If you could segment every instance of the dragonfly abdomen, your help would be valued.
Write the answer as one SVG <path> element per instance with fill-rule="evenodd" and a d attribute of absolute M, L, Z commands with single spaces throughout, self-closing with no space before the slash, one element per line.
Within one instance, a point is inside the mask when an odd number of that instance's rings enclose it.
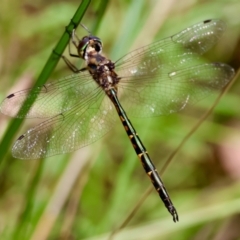
<path fill-rule="evenodd" d="M 176 210 L 172 203 L 168 194 L 159 175 L 144 146 L 141 140 L 127 116 L 118 99 L 116 91 L 115 92 L 113 88 L 107 92 L 107 93 L 109 97 L 113 103 L 117 111 L 121 121 L 124 127 L 126 132 L 129 137 L 132 144 L 142 164 L 145 171 L 149 177 L 154 187 L 158 193 L 164 204 L 173 217 L 174 222 L 178 221 L 178 215 Z"/>

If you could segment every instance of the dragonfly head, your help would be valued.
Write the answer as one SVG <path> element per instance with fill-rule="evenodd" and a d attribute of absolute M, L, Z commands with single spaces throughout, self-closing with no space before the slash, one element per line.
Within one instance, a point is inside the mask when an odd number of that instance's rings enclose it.
<path fill-rule="evenodd" d="M 97 36 L 93 36 L 89 35 L 91 36 L 86 36 L 82 38 L 82 39 L 79 43 L 78 48 L 78 52 L 81 57 L 86 60 L 88 54 L 92 54 L 101 53 L 102 49 L 102 43 L 100 39 L 101 38 L 95 37 Z"/>

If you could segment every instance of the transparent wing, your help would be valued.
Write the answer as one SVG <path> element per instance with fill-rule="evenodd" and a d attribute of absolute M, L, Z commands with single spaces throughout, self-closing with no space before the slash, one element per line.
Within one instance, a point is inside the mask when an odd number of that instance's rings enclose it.
<path fill-rule="evenodd" d="M 187 28 L 184 30 L 172 36 L 153 43 L 137 49 L 127 54 L 121 58 L 115 63 L 116 69 L 121 73 L 120 75 L 124 77 L 128 77 L 142 75 L 140 76 L 151 74 L 151 72 L 155 70 L 155 68 L 160 69 L 165 69 L 169 71 L 177 70 L 182 68 L 193 60 L 197 60 L 198 56 L 203 54 L 213 47 L 222 35 L 225 29 L 225 23 L 218 19 L 215 19 L 202 22 Z M 148 69 L 150 65 L 152 68 Z"/>
<path fill-rule="evenodd" d="M 6 115 L 14 117 L 21 118 L 25 117 L 30 118 L 34 117 L 43 118 L 51 117 L 69 110 L 77 104 L 85 99 L 92 91 L 96 90 L 97 86 L 93 80 L 89 73 L 80 72 L 80 73 L 71 75 L 56 81 L 51 82 L 37 88 L 29 96 L 30 89 L 23 90 L 9 95 L 1 104 L 1 112 Z M 27 114 L 23 114 L 21 110 L 21 112 L 18 111 L 21 109 L 22 105 L 27 98 L 37 98 Z M 24 109 L 28 108 L 28 104 L 24 104 Z"/>
<path fill-rule="evenodd" d="M 218 63 L 213 63 L 209 64 L 204 64 L 191 67 L 169 73 L 162 73 L 161 78 L 155 77 L 149 78 L 150 84 L 146 78 L 145 83 L 138 86 L 132 82 L 127 84 L 127 86 L 122 85 L 119 91 L 122 105 L 129 114 L 130 115 L 138 117 L 145 117 L 163 115 L 167 115 L 184 109 L 188 104 L 192 105 L 215 91 L 223 88 L 233 77 L 235 73 L 233 69 L 226 64 Z"/>
<path fill-rule="evenodd" d="M 225 24 L 220 20 L 208 20 L 192 26 L 175 35 L 138 49 L 126 55 L 116 62 L 116 72 L 121 79 L 119 85 L 119 92 L 120 100 L 123 106 L 131 115 L 141 117 L 163 115 L 169 114 L 183 109 L 186 105 L 194 103 L 214 91 L 222 88 L 231 80 L 234 75 L 234 70 L 229 66 L 225 64 L 206 64 L 204 60 L 199 57 L 211 48 L 221 36 L 225 28 Z"/>
<path fill-rule="evenodd" d="M 131 114 L 137 116 L 150 116 L 173 113 L 182 109 L 187 105 L 195 102 L 209 94 L 214 90 L 223 88 L 234 75 L 234 70 L 228 65 L 219 63 L 207 64 L 198 57 L 212 47 L 220 37 L 224 29 L 224 24 L 219 20 L 211 20 L 195 25 L 171 37 L 136 50 L 125 56 L 116 62 L 116 71 L 121 79 L 118 87 L 120 100 L 123 106 Z M 110 130 L 114 123 L 117 115 L 111 102 L 105 95 L 104 91 L 96 85 L 88 73 L 79 73 L 45 85 L 28 96 L 29 90 L 22 91 L 9 95 L 1 105 L 1 111 L 8 115 L 18 117 L 25 117 L 25 115 L 18 112 L 26 98 L 34 98 L 39 90 L 41 91 L 26 117 L 46 117 L 54 116 L 28 131 L 17 140 L 12 150 L 14 157 L 25 159 L 36 159 L 73 151 L 91 143 L 97 140 Z"/>
<path fill-rule="evenodd" d="M 105 95 L 105 94 L 99 87 L 94 93 L 90 94 L 85 100 L 74 106 L 71 110 L 57 115 L 43 122 L 37 126 L 27 131 L 25 134 L 21 135 L 15 143 L 12 149 L 12 153 L 14 157 L 22 159 L 36 159 L 64 153 L 71 152 L 89 144 L 99 139 L 111 129 L 117 116 L 114 107 L 109 99 Z"/>

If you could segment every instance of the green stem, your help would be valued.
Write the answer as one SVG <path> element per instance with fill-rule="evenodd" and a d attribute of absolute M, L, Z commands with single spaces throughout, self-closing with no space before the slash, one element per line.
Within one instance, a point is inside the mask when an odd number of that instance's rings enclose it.
<path fill-rule="evenodd" d="M 80 22 L 85 12 L 91 1 L 92 0 L 83 0 L 70 22 L 56 46 L 50 56 L 46 63 L 35 84 L 33 88 L 34 89 L 38 86 L 40 86 L 44 84 L 48 79 L 51 74 L 55 68 L 59 60 L 69 41 L 70 37 L 69 32 L 71 32 Z M 10 124 L 8 128 L 0 144 L 0 164 L 2 163 L 5 156 L 8 151 L 5 150 L 9 149 L 13 139 L 16 133 L 20 127 L 24 119 L 13 119 Z M 25 105 L 24 110 L 24 112 L 23 112 L 23 108 L 19 110 L 22 112 L 26 114 L 37 97 L 36 95 L 34 99 L 34 97 L 27 99 L 23 105 Z M 26 105 L 28 106 L 26 109 Z"/>
<path fill-rule="evenodd" d="M 56 66 L 59 60 L 69 41 L 70 36 L 69 34 L 80 22 L 91 1 L 92 0 L 83 0 L 70 22 L 46 63 L 35 84 L 33 89 L 45 83 Z M 26 191 L 26 198 L 27 200 L 25 204 L 21 214 L 18 220 L 19 224 L 13 233 L 13 239 L 26 239 L 26 237 L 29 233 L 29 221 L 34 226 L 31 215 L 33 206 L 34 198 L 36 194 L 38 184 L 41 177 L 44 161 L 40 161 L 33 178 Z M 6 149 L 9 149 L 12 140 L 15 134 L 21 125 L 24 119 L 14 119 L 10 124 L 0 144 L 0 151 L 1 155 L 0 159 L 0 163 L 2 163 L 6 153 Z M 26 104 L 28 108 L 24 107 L 24 112 L 27 113 L 36 98 L 28 98 L 23 105 Z M 10 161 L 6 162 L 1 165 L 1 172 L 4 172 Z M 19 110 L 23 112 L 23 109 Z"/>

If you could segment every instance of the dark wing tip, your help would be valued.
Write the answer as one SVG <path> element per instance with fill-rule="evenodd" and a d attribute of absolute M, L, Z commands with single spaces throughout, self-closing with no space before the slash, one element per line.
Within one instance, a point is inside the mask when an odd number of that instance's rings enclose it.
<path fill-rule="evenodd" d="M 18 141 L 24 138 L 25 136 L 26 135 L 22 135 L 16 140 Z"/>
<path fill-rule="evenodd" d="M 213 20 L 209 19 L 202 22 L 205 24 L 208 23 L 212 21 Z"/>
<path fill-rule="evenodd" d="M 16 94 L 11 94 L 7 96 L 8 99 L 14 97 L 15 95 Z"/>

